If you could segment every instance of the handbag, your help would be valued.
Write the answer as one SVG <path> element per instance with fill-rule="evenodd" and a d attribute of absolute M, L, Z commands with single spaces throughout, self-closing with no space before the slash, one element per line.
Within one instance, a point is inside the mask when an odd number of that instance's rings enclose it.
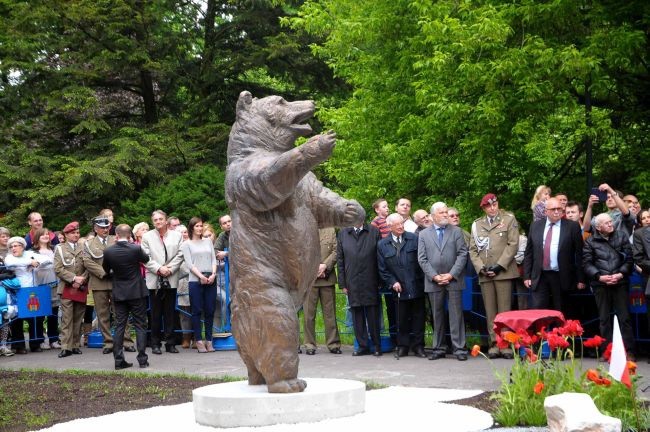
<path fill-rule="evenodd" d="M 62 297 L 63 299 L 67 299 L 76 302 L 83 303 L 85 304 L 87 300 L 88 290 L 86 285 L 82 285 L 78 290 L 71 285 L 66 283 L 63 290 Z"/>

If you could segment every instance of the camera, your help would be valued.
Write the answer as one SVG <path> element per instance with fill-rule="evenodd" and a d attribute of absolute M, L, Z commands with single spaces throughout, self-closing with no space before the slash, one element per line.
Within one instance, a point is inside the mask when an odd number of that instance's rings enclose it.
<path fill-rule="evenodd" d="M 592 188 L 591 191 L 591 195 L 594 195 L 598 197 L 600 203 L 602 203 L 606 201 L 607 199 L 607 192 L 605 191 L 601 191 L 600 189 L 596 188 Z"/>
<path fill-rule="evenodd" d="M 163 278 L 161 276 L 158 281 L 158 288 L 161 289 L 171 289 L 171 286 L 169 281 L 167 278 Z"/>

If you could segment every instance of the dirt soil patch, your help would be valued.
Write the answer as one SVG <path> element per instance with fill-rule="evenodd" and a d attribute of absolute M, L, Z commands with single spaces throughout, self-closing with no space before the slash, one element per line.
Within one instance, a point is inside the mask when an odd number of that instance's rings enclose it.
<path fill-rule="evenodd" d="M 192 390 L 203 386 L 225 382 L 224 379 L 205 378 L 176 375 L 158 375 L 139 373 L 103 373 L 79 371 L 58 372 L 48 371 L 14 371 L 0 370 L 0 432 L 20 432 L 39 429 L 80 418 L 94 417 L 122 411 L 134 410 L 163 405 L 173 405 L 192 401 Z"/>

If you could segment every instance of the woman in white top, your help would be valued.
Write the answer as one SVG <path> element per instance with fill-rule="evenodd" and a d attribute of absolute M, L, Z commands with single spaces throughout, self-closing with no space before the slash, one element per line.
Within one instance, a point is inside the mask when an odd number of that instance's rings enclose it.
<path fill-rule="evenodd" d="M 202 353 L 215 351 L 212 345 L 212 326 L 215 309 L 217 289 L 215 281 L 217 263 L 212 241 L 203 237 L 203 220 L 198 217 L 193 217 L 188 224 L 189 239 L 182 244 L 181 249 L 189 271 L 189 292 L 193 326 L 195 339 L 198 352 Z M 201 317 L 202 313 L 204 317 L 205 340 L 201 341 Z"/>
<path fill-rule="evenodd" d="M 53 266 L 41 266 L 36 270 L 35 281 L 35 285 L 50 285 L 51 297 L 52 314 L 47 317 L 47 327 L 48 345 L 44 341 L 40 344 L 42 349 L 60 349 L 58 322 L 58 314 L 60 303 L 60 299 L 57 293 L 58 284 L 58 280 Z M 32 250 L 38 254 L 48 257 L 54 262 L 54 249 L 51 242 L 50 231 L 46 228 L 42 228 L 35 231 L 34 236 L 35 241 Z M 42 321 L 37 331 L 37 338 L 43 338 L 44 329 Z"/>
<path fill-rule="evenodd" d="M 9 269 L 13 270 L 22 288 L 36 286 L 36 270 L 40 267 L 46 268 L 52 266 L 53 262 L 52 258 L 31 251 L 25 252 L 26 243 L 25 239 L 21 237 L 13 237 L 9 239 L 8 244 L 10 253 L 5 257 L 5 264 Z M 12 340 L 12 344 L 17 354 L 27 354 L 23 340 L 23 319 L 15 319 L 11 324 Z M 36 332 L 40 321 L 41 327 L 43 318 L 39 316 L 36 320 L 32 319 L 28 319 L 30 339 L 29 343 L 31 351 L 36 352 L 42 352 L 40 345 L 41 341 L 36 339 Z"/>

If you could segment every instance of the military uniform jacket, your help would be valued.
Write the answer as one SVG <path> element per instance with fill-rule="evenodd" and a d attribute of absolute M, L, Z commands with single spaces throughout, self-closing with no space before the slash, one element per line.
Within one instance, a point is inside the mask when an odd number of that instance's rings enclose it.
<path fill-rule="evenodd" d="M 112 290 L 112 283 L 110 279 L 106 277 L 106 273 L 102 267 L 103 261 L 103 255 L 105 248 L 110 246 L 115 243 L 114 237 L 109 235 L 107 238 L 107 244 L 105 247 L 99 237 L 97 236 L 83 244 L 83 261 L 85 268 L 89 274 L 89 289 L 92 291 L 107 291 Z"/>
<path fill-rule="evenodd" d="M 319 229 L 320 251 L 321 263 L 326 265 L 326 278 L 317 278 L 315 281 L 314 286 L 318 287 L 329 286 L 333 287 L 336 283 L 336 275 L 335 268 L 337 260 L 337 242 L 336 233 L 334 228 L 325 228 Z"/>
<path fill-rule="evenodd" d="M 502 280 L 518 278 L 519 274 L 514 258 L 518 250 L 519 238 L 518 223 L 514 215 L 500 209 L 491 226 L 488 221 L 487 215 L 475 220 L 472 225 L 469 253 L 471 261 L 479 276 L 479 282 L 485 282 L 491 280 Z M 480 273 L 482 267 L 498 264 L 505 269 L 492 279 Z"/>
<path fill-rule="evenodd" d="M 76 243 L 74 250 L 70 244 L 66 242 L 57 246 L 54 253 L 54 271 L 59 279 L 59 283 L 57 289 L 57 294 L 62 295 L 65 284 L 71 285 L 74 281 L 74 277 L 79 276 L 88 277 L 88 273 L 85 268 L 83 258 L 83 245 Z"/>

